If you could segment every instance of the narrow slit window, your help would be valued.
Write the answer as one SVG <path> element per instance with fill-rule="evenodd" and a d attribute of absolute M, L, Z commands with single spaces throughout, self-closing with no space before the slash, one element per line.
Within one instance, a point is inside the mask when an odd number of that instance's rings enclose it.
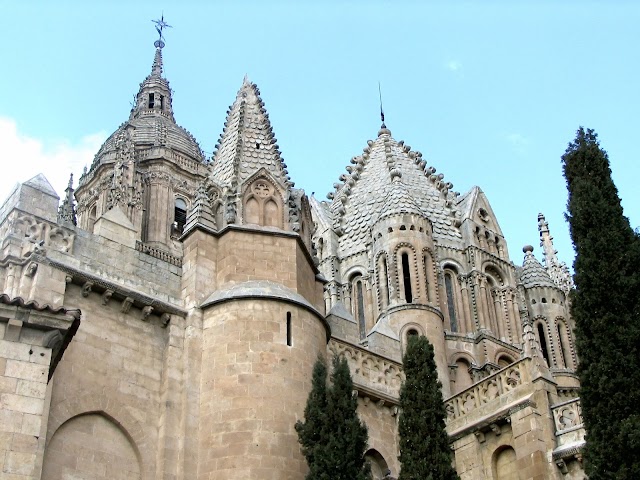
<path fill-rule="evenodd" d="M 388 273 L 386 257 L 382 256 L 379 261 L 379 275 L 378 282 L 379 280 L 380 303 L 381 308 L 384 309 L 388 307 L 389 303 Z"/>
<path fill-rule="evenodd" d="M 423 255 L 423 261 L 425 288 L 425 292 L 427 301 L 430 301 L 429 284 L 429 275 L 428 271 L 430 262 L 429 263 L 429 258 L 427 255 Z"/>
<path fill-rule="evenodd" d="M 366 330 L 364 308 L 364 302 L 362 280 L 357 280 L 355 284 L 356 290 L 356 299 L 357 317 L 359 329 L 360 337 L 361 340 L 365 338 L 366 334 Z"/>
<path fill-rule="evenodd" d="M 154 108 L 155 103 L 154 98 L 154 93 L 150 93 L 149 95 L 149 99 L 148 106 L 150 108 Z"/>
<path fill-rule="evenodd" d="M 407 253 L 403 253 L 401 257 L 403 277 L 404 289 L 405 299 L 407 303 L 412 303 L 412 297 L 411 280 L 409 264 L 409 258 Z"/>
<path fill-rule="evenodd" d="M 160 107 L 161 111 L 164 111 L 164 95 L 160 95 Z"/>
<path fill-rule="evenodd" d="M 291 312 L 287 312 L 286 321 L 286 338 L 287 346 L 292 346 L 292 339 Z"/>
<path fill-rule="evenodd" d="M 447 307 L 449 315 L 450 327 L 452 332 L 457 332 L 458 330 L 457 319 L 455 305 L 455 301 L 453 287 L 453 282 L 451 274 L 445 274 L 445 286 L 447 301 Z"/>

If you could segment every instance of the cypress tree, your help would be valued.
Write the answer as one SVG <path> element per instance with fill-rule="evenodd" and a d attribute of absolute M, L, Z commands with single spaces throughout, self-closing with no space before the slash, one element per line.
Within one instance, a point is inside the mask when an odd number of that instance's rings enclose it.
<path fill-rule="evenodd" d="M 452 455 L 448 435 L 445 430 L 445 410 L 441 390 L 442 386 L 437 377 L 433 348 L 425 336 L 410 336 L 403 360 L 405 378 L 400 391 L 400 412 L 399 425 L 401 470 L 399 480 L 450 480 L 459 479 L 452 465 Z"/>
<path fill-rule="evenodd" d="M 571 298 L 571 312 L 576 324 L 576 344 L 580 362 L 578 368 L 581 385 L 582 414 L 587 434 L 587 440 L 584 454 L 585 470 L 591 480 L 608 479 L 640 479 L 640 237 L 631 229 L 628 219 L 624 216 L 617 190 L 612 180 L 608 156 L 601 148 L 593 130 L 580 128 L 561 159 L 569 193 L 567 218 L 576 254 L 574 265 L 575 290 Z"/>
<path fill-rule="evenodd" d="M 298 434 L 299 442 L 302 447 L 302 452 L 306 459 L 309 471 L 305 479 L 310 480 L 318 479 L 318 463 L 316 460 L 317 447 L 326 444 L 324 434 L 326 433 L 325 422 L 327 403 L 327 367 L 323 358 L 319 356 L 314 365 L 312 376 L 312 388 L 309 394 L 305 408 L 304 415 L 305 422 L 300 421 L 296 422 L 295 427 Z"/>
<path fill-rule="evenodd" d="M 353 396 L 353 384 L 346 358 L 336 356 L 333 360 L 332 384 L 328 392 L 325 431 L 326 443 L 320 447 L 316 460 L 319 466 L 318 475 L 314 480 L 370 480 L 370 467 L 364 458 L 368 440 L 367 428 L 359 419 L 357 413 L 357 398 Z"/>

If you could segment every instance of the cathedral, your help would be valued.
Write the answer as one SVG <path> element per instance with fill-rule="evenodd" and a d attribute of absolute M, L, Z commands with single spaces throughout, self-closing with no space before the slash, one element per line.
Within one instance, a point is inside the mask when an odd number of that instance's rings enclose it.
<path fill-rule="evenodd" d="M 369 429 L 368 459 L 374 480 L 397 478 L 400 471 L 397 427 L 399 390 L 403 380 L 402 355 L 408 336 L 425 335 L 433 346 L 455 466 L 461 479 L 583 479 L 581 451 L 584 445 L 572 321 L 567 301 L 572 282 L 566 265 L 557 258 L 546 217 L 538 215 L 542 261 L 525 245 L 522 265 L 513 263 L 500 227 L 486 196 L 478 186 L 463 194 L 383 124 L 350 160 L 325 200 L 307 196 L 290 178 L 258 87 L 245 78 L 229 110 L 212 158 L 206 157 L 195 138 L 174 119 L 172 90 L 163 74 L 162 36 L 148 76 L 142 82 L 129 116 L 102 145 L 89 168 L 59 197 L 42 174 L 17 185 L 0 209 L 0 479 L 303 480 L 307 470 L 293 425 L 302 418 L 316 358 L 343 355 L 350 365 L 360 417 Z"/>

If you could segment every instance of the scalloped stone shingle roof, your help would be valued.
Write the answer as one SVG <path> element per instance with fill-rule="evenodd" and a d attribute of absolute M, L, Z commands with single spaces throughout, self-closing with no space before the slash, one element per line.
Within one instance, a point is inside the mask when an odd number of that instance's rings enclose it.
<path fill-rule="evenodd" d="M 283 185 L 293 186 L 280 153 L 271 125 L 257 86 L 245 77 L 242 85 L 233 104 L 229 109 L 225 123 L 225 128 L 217 145 L 213 160 L 212 179 L 220 185 L 230 185 L 235 178 L 239 185 L 261 168 L 265 169 L 278 181 Z"/>
<path fill-rule="evenodd" d="M 388 129 L 382 128 L 376 140 L 368 142 L 363 155 L 352 159 L 353 166 L 346 167 L 349 173 L 342 176 L 343 184 L 337 186 L 336 194 L 329 194 L 333 199 L 331 207 L 334 225 L 334 229 L 339 226 L 343 233 L 340 239 L 341 255 L 345 256 L 362 250 L 369 239 L 371 227 L 385 209 L 412 210 L 426 216 L 433 223 L 434 237 L 444 244 L 457 244 L 462 238 L 459 230 L 455 225 L 455 212 L 452 208 L 448 190 L 452 185 L 442 182 L 442 175 L 435 175 L 435 168 L 425 168 L 426 162 L 421 159 L 421 154 L 411 151 L 409 147 L 395 140 Z M 394 186 L 399 181 L 402 186 Z"/>
<path fill-rule="evenodd" d="M 538 286 L 545 287 L 552 287 L 557 288 L 557 285 L 553 281 L 547 271 L 533 254 L 533 247 L 527 245 L 523 250 L 525 254 L 520 279 L 525 288 L 529 288 Z"/>

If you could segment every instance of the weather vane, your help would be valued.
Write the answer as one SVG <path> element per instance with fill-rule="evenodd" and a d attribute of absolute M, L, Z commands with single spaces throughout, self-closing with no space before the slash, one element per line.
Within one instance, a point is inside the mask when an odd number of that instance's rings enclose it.
<path fill-rule="evenodd" d="M 159 39 L 154 42 L 154 46 L 157 48 L 162 48 L 165 46 L 163 34 L 163 28 L 172 28 L 172 26 L 166 23 L 162 13 L 161 19 L 157 20 L 151 20 L 156 25 L 156 29 L 159 35 Z"/>
<path fill-rule="evenodd" d="M 379 81 L 379 93 L 380 109 L 380 113 L 382 124 L 382 128 L 386 128 L 384 121 L 385 123 L 382 100 L 381 91 L 381 85 Z"/>

